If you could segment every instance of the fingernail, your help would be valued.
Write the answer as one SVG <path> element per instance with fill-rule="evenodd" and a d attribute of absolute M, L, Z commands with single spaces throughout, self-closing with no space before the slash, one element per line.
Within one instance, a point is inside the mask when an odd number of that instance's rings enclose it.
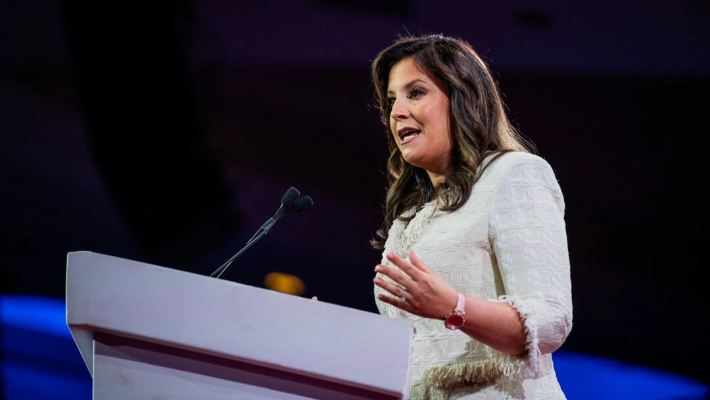
<path fill-rule="evenodd" d="M 380 265 L 378 265 L 375 267 L 375 271 L 377 272 L 381 272 L 382 269 Z"/>

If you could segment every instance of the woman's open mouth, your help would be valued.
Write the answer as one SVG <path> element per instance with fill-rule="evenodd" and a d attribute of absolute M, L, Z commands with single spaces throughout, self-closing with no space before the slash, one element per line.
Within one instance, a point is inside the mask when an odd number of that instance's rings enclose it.
<path fill-rule="evenodd" d="M 407 127 L 398 130 L 398 135 L 401 141 L 400 140 L 400 145 L 402 145 L 410 142 L 416 138 L 420 133 L 421 131 L 413 128 Z"/>

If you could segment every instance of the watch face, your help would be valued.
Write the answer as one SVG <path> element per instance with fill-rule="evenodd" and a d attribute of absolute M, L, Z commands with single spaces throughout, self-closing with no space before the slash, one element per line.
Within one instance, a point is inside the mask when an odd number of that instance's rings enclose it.
<path fill-rule="evenodd" d="M 447 328 L 452 329 L 458 329 L 462 326 L 465 321 L 463 315 L 457 314 L 453 314 L 446 319 L 445 323 Z"/>

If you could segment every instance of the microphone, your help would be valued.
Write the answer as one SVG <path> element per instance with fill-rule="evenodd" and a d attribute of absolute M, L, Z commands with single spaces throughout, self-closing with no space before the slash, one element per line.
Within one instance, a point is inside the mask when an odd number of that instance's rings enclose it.
<path fill-rule="evenodd" d="M 313 201 L 310 196 L 303 196 L 305 197 L 298 198 L 295 202 L 293 207 L 295 211 L 299 213 L 308 209 L 314 205 Z"/>
<path fill-rule="evenodd" d="M 300 193 L 295 187 L 290 187 L 283 196 L 281 201 L 281 205 L 275 214 L 265 222 L 246 244 L 248 245 L 253 241 L 257 240 L 257 236 L 259 237 L 264 234 L 282 217 L 288 213 L 295 210 L 295 204 L 299 199 Z"/>
<path fill-rule="evenodd" d="M 280 207 L 277 213 L 283 210 L 293 206 L 294 202 L 299 198 L 300 192 L 295 188 L 291 186 L 286 192 L 282 198 Z"/>
<path fill-rule="evenodd" d="M 299 197 L 300 193 L 296 188 L 292 187 L 286 191 L 282 198 L 280 206 L 274 215 L 265 222 L 240 251 L 227 261 L 209 276 L 214 277 L 218 279 L 229 269 L 233 262 L 237 259 L 250 247 L 271 229 L 276 222 L 284 216 L 293 211 L 300 213 L 313 206 L 313 199 L 309 196 Z"/>

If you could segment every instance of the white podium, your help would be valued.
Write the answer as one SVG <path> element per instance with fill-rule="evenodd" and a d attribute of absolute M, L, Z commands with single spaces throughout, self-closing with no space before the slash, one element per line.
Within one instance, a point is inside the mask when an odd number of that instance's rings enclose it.
<path fill-rule="evenodd" d="M 68 253 L 66 291 L 67 324 L 93 378 L 93 400 L 121 399 L 320 399 L 324 400 L 385 399 L 407 399 L 408 393 L 413 327 L 408 323 L 353 309 L 172 269 L 90 252 Z"/>

